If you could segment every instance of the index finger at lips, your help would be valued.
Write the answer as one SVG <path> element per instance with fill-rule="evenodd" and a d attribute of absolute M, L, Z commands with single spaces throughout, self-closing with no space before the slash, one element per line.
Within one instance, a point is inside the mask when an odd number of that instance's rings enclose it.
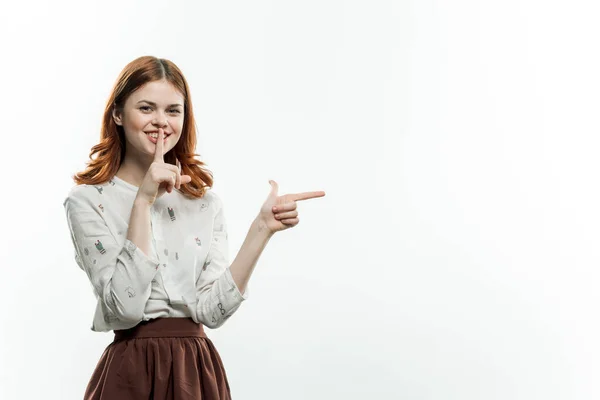
<path fill-rule="evenodd" d="M 154 161 L 164 163 L 163 150 L 164 152 L 164 132 L 162 128 L 158 128 L 158 136 L 156 145 L 155 150 Z"/>

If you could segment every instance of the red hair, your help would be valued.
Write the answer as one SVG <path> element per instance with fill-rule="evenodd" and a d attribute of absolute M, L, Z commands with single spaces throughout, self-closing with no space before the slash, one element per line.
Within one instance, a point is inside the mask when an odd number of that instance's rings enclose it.
<path fill-rule="evenodd" d="M 201 167 L 206 164 L 196 159 L 194 151 L 196 146 L 196 128 L 190 92 L 188 84 L 180 69 L 171 61 L 150 56 L 143 56 L 132 61 L 122 70 L 114 86 L 106 105 L 103 118 L 99 143 L 91 148 L 90 159 L 85 170 L 76 174 L 72 177 L 77 185 L 83 184 L 96 185 L 106 182 L 116 174 L 125 156 L 125 138 L 123 128 L 115 123 L 113 116 L 113 109 L 122 110 L 127 99 L 132 93 L 146 83 L 165 79 L 175 87 L 182 95 L 184 99 L 184 121 L 181 136 L 175 147 L 165 154 L 165 162 L 175 165 L 175 157 L 181 162 L 182 174 L 190 175 L 192 179 L 190 183 L 181 186 L 181 191 L 188 196 L 195 198 L 201 198 L 204 194 L 207 187 L 213 187 L 213 174 L 208 170 Z M 97 157 L 93 158 L 96 153 Z"/>

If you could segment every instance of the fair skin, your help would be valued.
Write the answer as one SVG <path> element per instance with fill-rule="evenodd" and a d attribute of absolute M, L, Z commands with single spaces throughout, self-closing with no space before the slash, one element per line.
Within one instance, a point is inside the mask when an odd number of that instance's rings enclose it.
<path fill-rule="evenodd" d="M 125 103 L 123 112 L 114 111 L 113 116 L 116 123 L 124 128 L 126 143 L 126 154 L 116 176 L 138 187 L 138 193 L 134 201 L 128 229 L 127 238 L 137 245 L 146 255 L 150 254 L 151 227 L 150 218 L 150 210 L 156 199 L 164 194 L 177 195 L 171 192 L 192 180 L 189 176 L 181 174 L 181 169 L 178 161 L 176 166 L 164 162 L 164 154 L 173 148 L 180 138 L 184 120 L 183 97 L 174 86 L 165 80 L 147 83 L 129 96 Z M 253 221 L 238 253 L 230 267 L 231 274 L 240 292 L 244 292 L 256 264 L 266 245 L 274 233 L 296 226 L 299 222 L 296 202 L 324 196 L 326 192 L 318 191 L 278 195 L 278 183 L 270 180 L 271 190 L 254 221 Z M 147 136 L 150 131 L 157 131 L 158 137 L 154 142 Z"/>
<path fill-rule="evenodd" d="M 123 127 L 125 133 L 126 151 L 124 159 L 116 175 L 125 181 L 139 187 L 150 166 L 155 159 L 156 145 L 149 137 L 148 132 L 158 131 L 159 128 L 163 129 L 166 136 L 163 149 L 165 153 L 171 150 L 180 139 L 184 121 L 184 99 L 181 93 L 171 84 L 166 79 L 147 83 L 130 95 L 125 102 L 122 112 L 115 110 L 113 116 L 116 124 Z"/>

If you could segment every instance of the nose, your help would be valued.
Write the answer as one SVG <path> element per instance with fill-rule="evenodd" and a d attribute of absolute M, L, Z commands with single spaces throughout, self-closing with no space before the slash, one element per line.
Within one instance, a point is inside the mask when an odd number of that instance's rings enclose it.
<path fill-rule="evenodd" d="M 152 122 L 152 124 L 157 126 L 158 127 L 166 127 L 167 125 L 167 121 L 166 117 L 161 117 L 163 118 L 155 118 Z"/>

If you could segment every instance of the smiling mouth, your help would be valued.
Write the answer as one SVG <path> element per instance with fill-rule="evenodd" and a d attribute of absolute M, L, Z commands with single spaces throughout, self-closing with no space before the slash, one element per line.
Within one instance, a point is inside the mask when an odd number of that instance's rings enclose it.
<path fill-rule="evenodd" d="M 150 132 L 145 132 L 146 135 L 153 138 L 157 139 L 158 137 L 158 133 L 157 131 L 154 131 Z M 170 136 L 171 134 L 164 133 L 164 137 L 166 138 Z"/>
<path fill-rule="evenodd" d="M 157 144 L 158 140 L 158 135 L 154 136 L 154 134 L 146 134 L 147 137 L 149 141 L 150 141 L 154 144 Z M 166 144 L 167 140 L 170 135 L 165 135 L 163 142 Z"/>

